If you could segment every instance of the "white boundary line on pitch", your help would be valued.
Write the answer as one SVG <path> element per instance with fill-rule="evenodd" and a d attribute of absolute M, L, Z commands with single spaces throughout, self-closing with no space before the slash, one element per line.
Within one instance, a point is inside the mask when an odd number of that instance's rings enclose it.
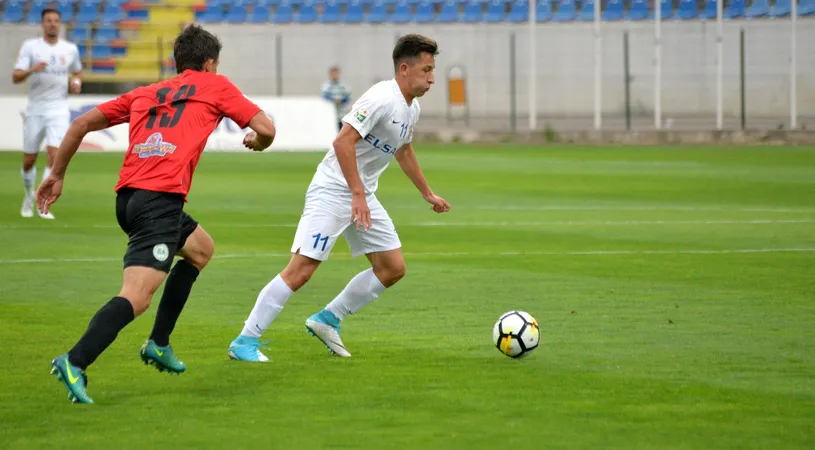
<path fill-rule="evenodd" d="M 629 255 L 714 255 L 737 254 L 786 253 L 815 253 L 815 248 L 765 248 L 761 249 L 700 249 L 678 250 L 600 250 L 578 251 L 518 251 L 496 252 L 405 252 L 405 256 L 410 257 L 433 256 L 449 257 L 464 256 L 598 256 Z M 15 259 L 0 260 L 0 264 L 54 263 L 73 262 L 111 262 L 122 261 L 122 257 L 88 257 L 84 258 L 49 258 Z M 290 257 L 292 253 L 237 253 L 233 254 L 214 255 L 213 259 L 240 259 Z M 350 259 L 350 254 L 337 254 L 333 258 Z"/>
<path fill-rule="evenodd" d="M 426 222 L 397 224 L 401 227 L 493 227 L 497 226 L 506 227 L 579 226 L 592 226 L 596 225 L 615 226 L 660 225 L 697 225 L 780 224 L 792 224 L 815 223 L 815 219 L 749 219 L 747 220 L 674 220 L 610 221 L 543 221 L 511 222 L 507 221 L 499 222 Z M 52 229 L 85 228 L 119 228 L 118 225 L 58 225 L 54 224 L 42 225 L 15 225 L 0 225 L 0 229 Z M 240 223 L 232 224 L 217 223 L 213 224 L 201 224 L 206 228 L 296 228 L 298 223 L 262 224 L 252 224 Z"/>

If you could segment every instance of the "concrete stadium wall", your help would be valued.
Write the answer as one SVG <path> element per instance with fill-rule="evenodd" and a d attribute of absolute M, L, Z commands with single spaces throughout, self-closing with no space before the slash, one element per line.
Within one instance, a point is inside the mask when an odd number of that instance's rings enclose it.
<path fill-rule="evenodd" d="M 356 98 L 372 83 L 392 76 L 390 55 L 397 36 L 412 32 L 426 34 L 438 40 L 441 52 L 437 60 L 437 86 L 421 101 L 425 118 L 443 118 L 447 110 L 444 76 L 452 66 L 463 66 L 467 72 L 470 115 L 486 123 L 507 123 L 511 107 L 511 76 L 515 76 L 518 117 L 525 117 L 528 111 L 529 36 L 525 25 L 494 24 L 452 25 L 247 25 L 208 25 L 224 42 L 220 69 L 248 94 L 283 95 L 312 95 L 319 91 L 329 65 L 338 64 L 343 68 L 343 78 Z M 790 22 L 786 20 L 726 21 L 724 28 L 724 112 L 731 124 L 740 114 L 739 65 L 739 29 L 746 29 L 746 105 L 748 117 L 769 119 L 771 126 L 789 119 Z M 591 23 L 546 24 L 537 27 L 537 110 L 542 117 L 591 117 L 594 103 L 593 74 L 593 36 Z M 667 21 L 663 23 L 663 110 L 665 119 L 702 118 L 706 129 L 714 126 L 716 82 L 715 23 L 699 21 Z M 654 46 L 653 23 L 643 22 L 603 23 L 602 68 L 602 109 L 605 117 L 620 119 L 625 107 L 623 52 L 623 31 L 630 31 L 631 111 L 650 126 L 654 100 Z M 801 116 L 815 126 L 815 19 L 801 19 L 798 23 L 798 107 Z M 36 35 L 36 28 L 2 26 L 14 36 L 0 47 L 0 57 L 10 64 L 23 36 Z M 19 92 L 20 87 L 11 87 L 10 76 L 0 84 L 0 93 Z M 510 62 L 510 39 L 515 34 L 515 67 Z"/>

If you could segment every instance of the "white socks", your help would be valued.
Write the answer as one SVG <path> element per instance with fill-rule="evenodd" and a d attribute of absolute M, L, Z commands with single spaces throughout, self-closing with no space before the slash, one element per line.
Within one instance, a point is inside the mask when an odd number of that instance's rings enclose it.
<path fill-rule="evenodd" d="M 278 275 L 263 288 L 259 294 L 255 305 L 246 322 L 241 334 L 242 336 L 260 337 L 281 312 L 285 304 L 293 292 L 278 274 Z"/>
<path fill-rule="evenodd" d="M 35 185 L 37 170 L 35 165 L 27 172 L 21 168 L 21 173 L 22 175 L 25 192 L 26 197 L 30 199 L 34 199 L 34 185 Z"/>
<path fill-rule="evenodd" d="M 335 316 L 341 320 L 348 314 L 354 314 L 373 301 L 386 289 L 375 275 L 372 269 L 367 269 L 354 277 L 340 294 L 326 306 L 326 309 L 332 312 Z"/>

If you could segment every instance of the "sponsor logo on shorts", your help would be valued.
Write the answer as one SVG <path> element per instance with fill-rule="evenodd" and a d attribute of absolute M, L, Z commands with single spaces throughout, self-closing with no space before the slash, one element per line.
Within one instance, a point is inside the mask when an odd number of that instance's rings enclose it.
<path fill-rule="evenodd" d="M 161 262 L 166 261 L 169 257 L 169 250 L 167 244 L 158 244 L 153 247 L 153 255 L 155 259 Z"/>
<path fill-rule="evenodd" d="M 160 132 L 156 132 L 149 137 L 145 143 L 137 144 L 133 146 L 133 152 L 139 155 L 139 158 L 146 158 L 156 156 L 163 157 L 174 152 L 177 146 L 168 142 L 163 142 L 163 137 Z"/>

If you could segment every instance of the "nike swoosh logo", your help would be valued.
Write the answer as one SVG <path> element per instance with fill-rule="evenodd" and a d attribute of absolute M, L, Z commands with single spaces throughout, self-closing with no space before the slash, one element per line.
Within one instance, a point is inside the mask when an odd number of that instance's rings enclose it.
<path fill-rule="evenodd" d="M 159 348 L 155 348 L 155 351 L 159 357 L 163 356 L 164 352 L 163 352 L 159 350 L 157 349 Z"/>
<path fill-rule="evenodd" d="M 72 385 L 76 383 L 79 379 L 78 377 L 74 377 L 71 371 L 70 366 L 67 362 L 66 365 L 66 370 L 69 382 Z"/>
<path fill-rule="evenodd" d="M 342 345 L 332 340 L 330 342 L 338 347 L 339 347 L 345 350 L 346 348 Z"/>
<path fill-rule="evenodd" d="M 399 122 L 392 119 L 392 123 L 394 124 L 398 124 Z"/>

